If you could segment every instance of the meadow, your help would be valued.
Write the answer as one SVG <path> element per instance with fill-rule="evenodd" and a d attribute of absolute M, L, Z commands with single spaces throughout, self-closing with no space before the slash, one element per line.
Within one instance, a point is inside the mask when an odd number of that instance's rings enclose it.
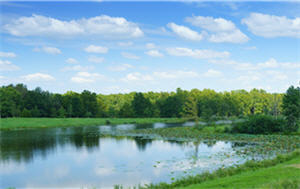
<path fill-rule="evenodd" d="M 0 118 L 0 130 L 9 129 L 14 129 L 35 128 L 39 128 L 60 127 L 83 126 L 109 125 L 124 124 L 147 124 L 160 122 L 165 123 L 180 123 L 186 120 L 182 118 Z"/>
<path fill-rule="evenodd" d="M 149 185 L 144 188 L 151 189 L 171 189 L 175 188 L 186 189 L 205 189 L 209 188 L 213 189 L 224 188 L 276 188 L 281 189 L 285 188 L 292 189 L 298 189 L 300 185 L 300 151 L 298 150 L 289 154 L 283 155 L 279 155 L 275 158 L 271 160 L 255 161 L 249 161 L 244 164 L 227 168 L 221 168 L 211 173 L 207 172 L 199 175 L 187 177 L 182 179 L 177 180 L 171 184 L 161 183 L 157 185 Z"/>

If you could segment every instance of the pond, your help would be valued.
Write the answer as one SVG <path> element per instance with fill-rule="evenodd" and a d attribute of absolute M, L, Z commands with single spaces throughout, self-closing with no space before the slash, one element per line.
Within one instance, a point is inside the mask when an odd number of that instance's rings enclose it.
<path fill-rule="evenodd" d="M 45 187 L 56 188 L 60 187 L 79 188 L 86 187 L 111 188 L 115 185 L 120 184 L 124 186 L 136 186 L 140 184 L 164 182 L 169 182 L 183 176 L 192 175 L 206 171 L 211 171 L 221 167 L 242 163 L 251 158 L 250 156 L 239 156 L 234 152 L 255 144 L 219 141 L 202 141 L 196 142 L 178 141 L 155 140 L 138 137 L 109 137 L 101 134 L 104 132 L 134 128 L 156 128 L 177 126 L 174 124 L 160 124 L 141 125 L 133 125 L 101 126 L 34 129 L 8 131 L 1 131 L 0 156 L 0 188 L 14 187 L 19 188 L 40 188 Z M 193 125 L 186 122 L 186 126 Z"/>

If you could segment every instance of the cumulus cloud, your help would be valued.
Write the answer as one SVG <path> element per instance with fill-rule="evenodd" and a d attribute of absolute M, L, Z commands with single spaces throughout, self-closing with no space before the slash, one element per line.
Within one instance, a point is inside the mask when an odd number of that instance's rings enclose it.
<path fill-rule="evenodd" d="M 121 81 L 128 82 L 147 82 L 145 81 L 152 82 L 160 82 L 163 80 L 173 80 L 178 79 L 195 78 L 199 77 L 199 74 L 197 72 L 191 71 L 176 70 L 172 70 L 170 71 L 158 71 L 151 73 L 147 74 L 143 74 L 139 72 L 135 72 L 127 74 L 125 77 L 121 79 Z"/>
<path fill-rule="evenodd" d="M 279 64 L 278 63 L 274 58 L 272 58 L 268 60 L 267 61 L 262 63 L 258 63 L 258 67 L 263 68 L 274 68 L 278 67 Z"/>
<path fill-rule="evenodd" d="M 133 82 L 148 81 L 152 81 L 153 79 L 153 77 L 149 75 L 140 73 L 141 72 L 133 72 L 135 73 L 130 73 L 125 76 L 125 77 L 121 79 L 121 81 L 126 82 Z"/>
<path fill-rule="evenodd" d="M 156 45 L 153 43 L 147 43 L 146 46 L 147 49 L 152 49 L 156 48 Z"/>
<path fill-rule="evenodd" d="M 240 76 L 236 79 L 237 81 L 242 82 L 243 85 L 246 85 L 251 84 L 260 80 L 261 80 L 261 76 L 257 73 L 253 73 L 251 72 Z"/>
<path fill-rule="evenodd" d="M 32 81 L 51 81 L 56 79 L 52 76 L 48 74 L 38 73 L 33 73 L 35 74 L 30 74 L 23 76 L 22 75 L 22 79 L 24 79 L 24 80 L 29 82 Z"/>
<path fill-rule="evenodd" d="M 271 78 L 272 76 L 272 79 L 276 81 L 280 81 L 288 79 L 288 76 L 285 74 L 279 71 L 271 70 L 265 72 L 268 74 Z"/>
<path fill-rule="evenodd" d="M 129 41 L 127 42 L 119 42 L 118 45 L 122 47 L 128 47 L 133 45 L 133 42 Z"/>
<path fill-rule="evenodd" d="M 135 60 L 140 59 L 140 57 L 135 55 L 131 53 L 126 52 L 122 52 L 121 55 L 126 58 L 131 59 L 137 59 Z"/>
<path fill-rule="evenodd" d="M 153 57 L 163 57 L 164 55 L 160 52 L 157 50 L 150 50 L 144 53 L 146 54 Z"/>
<path fill-rule="evenodd" d="M 57 54 L 61 54 L 61 50 L 55 47 L 43 46 L 45 47 L 39 48 L 34 48 L 33 51 L 36 52 L 44 52 L 48 54 L 56 55 Z"/>
<path fill-rule="evenodd" d="M 251 13 L 249 17 L 242 19 L 242 23 L 245 24 L 252 33 L 259 36 L 271 38 L 274 37 L 295 37 L 299 38 L 300 36 L 300 17 L 297 17 L 293 19 L 288 18 L 285 16 L 278 16 L 259 13 Z"/>
<path fill-rule="evenodd" d="M 177 35 L 182 38 L 195 41 L 199 41 L 203 39 L 203 34 L 199 34 L 199 33 L 185 26 L 174 24 L 176 23 L 169 23 L 167 26 Z"/>
<path fill-rule="evenodd" d="M 107 78 L 104 75 L 97 73 L 82 72 L 78 72 L 75 76 L 71 77 L 71 81 L 75 83 L 82 83 L 80 84 L 87 83 L 92 83 L 98 80 L 104 80 Z"/>
<path fill-rule="evenodd" d="M 91 45 L 90 45 L 84 49 L 86 52 L 91 53 L 97 53 L 104 54 L 108 52 L 108 48 L 106 47 Z"/>
<path fill-rule="evenodd" d="M 167 48 L 166 51 L 167 51 L 169 55 L 178 56 L 184 56 L 196 58 L 203 59 L 220 58 L 226 58 L 230 56 L 230 53 L 226 51 L 220 52 L 211 50 L 203 49 L 192 49 L 180 47 L 175 47 L 177 48 Z"/>
<path fill-rule="evenodd" d="M 104 61 L 104 58 L 95 56 L 90 56 L 88 59 L 89 62 L 98 63 L 100 63 Z"/>
<path fill-rule="evenodd" d="M 78 64 L 79 63 L 76 59 L 72 58 L 68 58 L 67 60 L 66 58 L 66 62 L 70 64 Z"/>
<path fill-rule="evenodd" d="M 12 52 L 0 52 L 0 57 L 8 58 L 12 58 L 16 57 L 16 54 Z"/>
<path fill-rule="evenodd" d="M 200 75 L 196 72 L 192 71 L 183 71 L 180 70 L 176 71 L 160 72 L 154 72 L 153 75 L 155 78 L 164 79 L 175 79 L 190 78 L 194 78 L 199 76 Z"/>
<path fill-rule="evenodd" d="M 13 64 L 9 61 L 5 60 L 0 60 L 0 71 L 15 71 L 20 69 L 19 67 Z"/>
<path fill-rule="evenodd" d="M 61 20 L 54 18 L 34 14 L 28 17 L 24 16 L 13 20 L 9 23 L 3 26 L 3 30 L 12 35 L 17 36 L 48 36 L 57 38 L 58 37 L 72 37 L 80 35 L 89 36 L 96 36 L 104 38 L 134 38 L 143 36 L 143 31 L 139 28 L 137 24 L 129 21 L 122 17 L 112 17 L 105 15 L 98 16 L 89 18 L 85 18 L 74 20 Z"/>
<path fill-rule="evenodd" d="M 248 41 L 249 39 L 246 35 L 239 30 L 232 21 L 221 18 L 206 17 L 200 16 L 195 16 L 191 17 L 187 17 L 186 20 L 188 22 L 195 26 L 199 27 L 206 30 L 210 34 L 208 38 L 209 41 L 217 43 L 225 42 L 234 43 L 243 43 Z"/>
<path fill-rule="evenodd" d="M 218 77 L 222 76 L 222 72 L 218 71 L 219 70 L 209 69 L 208 71 L 204 73 L 204 76 L 207 77 Z"/>
<path fill-rule="evenodd" d="M 131 68 L 133 68 L 133 66 L 129 64 L 120 64 L 122 65 L 117 65 L 108 67 L 109 70 L 112 71 L 125 71 Z"/>
<path fill-rule="evenodd" d="M 87 66 L 75 65 L 73 66 L 67 66 L 61 69 L 61 71 L 85 71 L 92 70 L 95 68 L 92 66 Z"/>

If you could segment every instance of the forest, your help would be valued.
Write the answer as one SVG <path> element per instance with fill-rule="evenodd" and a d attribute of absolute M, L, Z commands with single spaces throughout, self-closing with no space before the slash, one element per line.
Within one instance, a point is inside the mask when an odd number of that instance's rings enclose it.
<path fill-rule="evenodd" d="M 112 118 L 155 117 L 160 117 L 164 118 L 173 117 L 196 117 L 207 118 L 240 117 L 258 114 L 263 114 L 277 116 L 282 114 L 282 103 L 284 94 L 278 93 L 269 93 L 263 90 L 253 89 L 249 92 L 245 90 L 236 90 L 228 92 L 219 92 L 209 89 L 197 90 L 199 89 L 183 90 L 179 88 L 174 92 L 133 92 L 126 94 L 114 94 L 104 95 L 85 90 L 80 93 L 69 91 L 63 94 L 52 93 L 42 90 L 39 86 L 33 90 L 29 90 L 24 84 L 11 85 L 0 87 L 0 103 L 1 117 L 58 117 L 62 118 L 67 117 L 108 117 Z"/>

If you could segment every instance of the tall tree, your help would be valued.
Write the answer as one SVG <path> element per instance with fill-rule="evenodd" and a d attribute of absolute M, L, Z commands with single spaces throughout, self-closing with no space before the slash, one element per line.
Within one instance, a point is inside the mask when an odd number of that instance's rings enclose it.
<path fill-rule="evenodd" d="M 143 93 L 138 92 L 140 93 L 136 93 L 132 102 L 132 105 L 134 113 L 136 117 L 145 117 L 149 116 L 150 112 L 149 111 L 150 106 L 151 108 L 151 104 L 149 100 L 150 99 L 146 99 L 143 94 Z"/>
<path fill-rule="evenodd" d="M 299 120 L 300 118 L 300 89 L 299 87 L 295 88 L 294 86 L 290 86 L 283 98 L 283 102 L 282 106 L 283 110 L 283 113 L 286 117 L 287 121 L 287 131 L 289 131 L 294 132 L 292 131 L 297 131 L 299 126 L 298 127 L 297 120 Z"/>

